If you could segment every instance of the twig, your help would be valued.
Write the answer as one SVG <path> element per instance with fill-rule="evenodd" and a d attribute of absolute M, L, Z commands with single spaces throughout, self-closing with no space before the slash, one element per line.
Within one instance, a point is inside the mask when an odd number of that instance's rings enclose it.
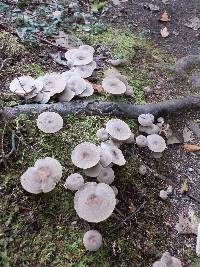
<path fill-rule="evenodd" d="M 67 48 L 53 43 L 35 34 L 31 34 L 31 35 L 42 42 L 57 48 L 61 50 L 62 50 L 66 51 L 67 49 Z"/>

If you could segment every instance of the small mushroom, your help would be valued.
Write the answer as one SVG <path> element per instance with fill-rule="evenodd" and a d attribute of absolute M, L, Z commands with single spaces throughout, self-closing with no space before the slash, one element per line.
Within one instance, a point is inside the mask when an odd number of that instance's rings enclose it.
<path fill-rule="evenodd" d="M 162 157 L 164 155 L 160 152 L 153 152 L 152 155 L 153 158 L 158 159 Z"/>
<path fill-rule="evenodd" d="M 141 175 L 145 175 L 147 172 L 147 167 L 144 165 L 140 165 L 139 170 L 139 172 Z"/>
<path fill-rule="evenodd" d="M 35 86 L 35 80 L 30 76 L 20 76 L 22 77 L 15 78 L 10 84 L 10 91 L 16 94 L 21 96 L 25 96 L 25 95 L 30 93 L 34 90 Z"/>
<path fill-rule="evenodd" d="M 64 186 L 65 188 L 70 190 L 73 191 L 79 190 L 84 184 L 84 180 L 82 176 L 82 175 L 79 174 L 79 173 L 76 173 L 69 175 L 66 180 Z"/>
<path fill-rule="evenodd" d="M 96 251 L 101 247 L 102 243 L 102 236 L 98 231 L 94 230 L 91 230 L 87 231 L 84 235 L 83 239 L 83 243 L 86 249 L 86 250 L 91 251 Z"/>
<path fill-rule="evenodd" d="M 149 149 L 154 152 L 159 152 L 159 153 L 164 151 L 166 148 L 166 144 L 164 139 L 160 136 L 156 134 L 152 134 L 152 135 L 147 136 L 148 146 Z"/>
<path fill-rule="evenodd" d="M 50 101 L 50 95 L 46 92 L 43 91 L 39 92 L 33 100 L 38 103 L 44 104 L 48 103 L 49 99 Z"/>
<path fill-rule="evenodd" d="M 156 261 L 153 265 L 153 267 L 183 267 L 183 265 L 182 265 L 180 260 L 175 257 L 171 256 L 169 252 L 165 252 L 162 256 L 160 261 Z"/>
<path fill-rule="evenodd" d="M 102 168 L 98 176 L 97 175 L 97 180 L 102 183 L 105 183 L 109 185 L 110 184 L 114 181 L 115 175 L 113 169 L 110 167 L 105 167 L 107 168 Z"/>
<path fill-rule="evenodd" d="M 160 130 L 159 126 L 155 125 L 156 124 L 151 124 L 151 126 L 139 126 L 139 131 L 145 133 L 149 135 L 153 134 L 157 134 L 161 131 Z"/>
<path fill-rule="evenodd" d="M 163 198 L 161 199 L 166 200 L 168 198 L 168 194 L 167 191 L 163 190 L 161 190 L 159 194 L 160 198 Z"/>
<path fill-rule="evenodd" d="M 101 164 L 98 163 L 98 164 L 91 168 L 87 169 L 84 170 L 85 175 L 89 176 L 90 177 L 97 177 L 100 173 L 103 168 Z"/>
<path fill-rule="evenodd" d="M 109 164 L 112 164 L 112 157 L 111 153 L 101 147 L 100 148 L 100 163 L 103 167 L 107 167 L 111 165 Z"/>
<path fill-rule="evenodd" d="M 97 223 L 106 219 L 111 215 L 114 209 L 116 204 L 116 200 L 114 192 L 112 188 L 108 185 L 104 183 L 100 183 L 98 184 L 94 182 L 90 182 L 85 184 L 84 185 L 81 189 L 76 192 L 74 199 L 74 207 L 79 217 L 89 222 L 95 222 Z"/>
<path fill-rule="evenodd" d="M 63 129 L 63 120 L 61 116 L 57 113 L 53 112 L 48 112 L 48 111 L 40 114 L 37 119 L 37 127 L 42 131 L 46 133 L 53 133 L 58 132 L 62 127 Z"/>
<path fill-rule="evenodd" d="M 74 165 L 80 168 L 84 169 L 88 169 L 95 166 L 100 160 L 100 152 L 99 148 L 95 145 L 91 143 L 87 142 L 85 142 L 76 146 L 72 152 L 71 158 Z"/>
<path fill-rule="evenodd" d="M 102 142 L 104 143 L 101 143 L 101 148 L 107 152 L 105 153 L 109 153 L 112 159 L 112 162 L 117 165 L 121 166 L 125 164 L 126 162 L 126 161 L 123 155 L 121 150 L 117 147 L 116 146 L 106 142 Z"/>
<path fill-rule="evenodd" d="M 72 100 L 75 95 L 75 92 L 69 89 L 70 88 L 65 88 L 65 89 L 60 95 L 59 93 L 58 100 L 61 102 L 68 102 Z"/>
<path fill-rule="evenodd" d="M 93 60 L 93 53 L 79 49 L 78 49 L 72 53 L 70 57 L 70 61 L 72 62 L 73 66 L 77 66 L 86 65 L 92 62 Z M 66 53 L 65 56 L 66 58 Z"/>
<path fill-rule="evenodd" d="M 94 54 L 95 50 L 92 46 L 86 45 L 81 45 L 81 47 L 80 45 L 78 49 L 82 51 L 88 52 L 92 54 Z"/>
<path fill-rule="evenodd" d="M 62 93 L 60 92 L 64 91 L 66 85 L 66 81 L 64 77 L 60 74 L 56 73 L 52 73 L 50 74 L 46 74 L 43 78 L 43 91 L 47 93 L 51 96 L 56 95 L 54 94 Z"/>
<path fill-rule="evenodd" d="M 148 144 L 147 139 L 144 135 L 140 135 L 136 137 L 136 144 L 140 147 L 146 147 Z"/>
<path fill-rule="evenodd" d="M 153 124 L 154 120 L 154 116 L 152 114 L 146 113 L 148 114 L 143 114 L 139 115 L 138 120 L 139 124 L 143 126 L 151 126 Z"/>
<path fill-rule="evenodd" d="M 110 119 L 106 124 L 106 130 L 112 138 L 113 138 L 120 141 L 124 141 L 130 138 L 132 133 L 131 132 L 130 128 L 129 128 L 128 124 L 127 124 L 123 121 L 119 119 Z"/>
<path fill-rule="evenodd" d="M 77 96 L 80 97 L 88 97 L 92 95 L 93 95 L 94 91 L 92 84 L 88 82 L 86 82 L 86 88 L 82 93 Z"/>
<path fill-rule="evenodd" d="M 97 65 L 95 61 L 92 61 L 92 62 L 86 65 L 78 66 L 73 67 L 71 70 L 72 71 L 77 75 L 83 78 L 87 78 L 91 76 L 92 76 L 94 70 L 96 69 Z"/>
<path fill-rule="evenodd" d="M 96 134 L 96 135 L 100 140 L 105 141 L 109 139 L 109 135 L 105 128 L 102 128 L 98 130 Z"/>
<path fill-rule="evenodd" d="M 129 85 L 126 87 L 125 95 L 129 96 L 130 97 L 134 97 L 135 96 L 133 87 Z"/>
<path fill-rule="evenodd" d="M 78 76 L 74 75 L 70 78 L 69 79 L 66 84 L 66 88 L 69 90 L 73 91 L 76 94 L 74 95 L 79 95 L 84 92 L 84 91 L 86 88 L 86 81 L 82 78 Z"/>
<path fill-rule="evenodd" d="M 102 86 L 105 91 L 111 94 L 118 95 L 124 94 L 126 90 L 126 85 L 119 79 L 115 77 L 109 77 L 111 76 L 104 78 L 102 82 Z"/>

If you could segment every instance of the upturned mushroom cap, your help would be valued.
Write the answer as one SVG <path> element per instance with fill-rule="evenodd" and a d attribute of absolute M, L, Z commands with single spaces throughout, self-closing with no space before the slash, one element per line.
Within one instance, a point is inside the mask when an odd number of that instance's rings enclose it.
<path fill-rule="evenodd" d="M 97 180 L 102 183 L 108 184 L 108 185 L 112 183 L 114 181 L 115 175 L 113 169 L 110 167 L 105 167 L 107 168 L 102 168 L 102 169 L 97 177 Z"/>
<path fill-rule="evenodd" d="M 73 66 L 77 66 L 86 65 L 92 62 L 93 60 L 93 53 L 91 53 L 91 52 L 79 49 L 77 49 L 77 50 L 73 52 L 70 56 L 70 61 L 71 61 Z M 66 57 L 66 54 L 65 55 Z"/>
<path fill-rule="evenodd" d="M 138 122 L 141 124 L 139 125 L 146 126 L 151 126 L 153 124 L 154 120 L 154 116 L 152 114 L 146 113 L 148 114 L 143 114 L 139 115 L 138 120 Z"/>
<path fill-rule="evenodd" d="M 94 91 L 92 84 L 88 82 L 86 82 L 86 88 L 82 93 L 77 96 L 80 97 L 88 97 L 92 95 L 93 95 Z"/>
<path fill-rule="evenodd" d="M 115 195 L 113 189 L 108 185 L 104 183 L 100 183 L 98 184 L 94 182 L 89 182 L 84 185 L 81 189 L 76 192 L 74 199 L 74 207 L 79 217 L 89 222 L 93 222 L 97 223 L 106 219 L 111 215 L 115 207 L 116 203 Z"/>
<path fill-rule="evenodd" d="M 131 135 L 132 134 L 130 129 L 128 125 L 123 121 L 119 119 L 110 119 L 106 124 L 106 130 L 109 134 L 112 137 L 117 140 L 123 141 L 129 139 Z"/>
<path fill-rule="evenodd" d="M 121 81 L 118 78 L 109 76 L 109 77 L 104 78 L 102 82 L 102 86 L 105 91 L 111 94 L 117 95 L 124 94 L 126 90 L 126 85 Z"/>
<path fill-rule="evenodd" d="M 63 126 L 63 120 L 61 116 L 57 113 L 53 112 L 44 112 L 40 114 L 37 119 L 37 127 L 42 131 L 46 133 L 54 133 L 60 130 Z"/>
<path fill-rule="evenodd" d="M 66 84 L 66 88 L 69 90 L 73 91 L 76 94 L 74 95 L 79 95 L 86 89 L 86 85 L 87 85 L 85 80 L 82 78 L 76 75 L 72 75 L 74 76 L 71 76 L 71 79 L 70 77 Z"/>
<path fill-rule="evenodd" d="M 31 193 L 36 194 L 43 192 L 48 192 L 52 190 L 55 186 L 57 182 L 61 179 L 62 175 L 62 167 L 60 163 L 55 159 L 49 157 L 45 157 L 47 158 L 37 160 L 34 167 L 32 167 L 28 168 L 26 172 L 20 178 L 22 186 L 25 190 Z"/>
<path fill-rule="evenodd" d="M 38 93 L 34 99 L 35 102 L 43 104 L 49 103 L 48 102 L 50 99 L 50 95 L 46 92 L 42 91 Z"/>
<path fill-rule="evenodd" d="M 77 52 L 78 49 L 76 48 L 71 48 L 73 49 L 69 49 L 65 54 L 65 59 L 66 57 L 67 61 L 72 62 L 72 55 Z"/>
<path fill-rule="evenodd" d="M 152 135 L 147 136 L 148 147 L 151 151 L 156 152 L 163 152 L 166 148 L 166 144 L 164 139 L 160 136 L 156 134 L 152 134 Z"/>
<path fill-rule="evenodd" d="M 79 174 L 79 173 L 76 173 L 69 175 L 66 180 L 64 186 L 65 188 L 70 190 L 73 191 L 79 190 L 84 184 L 84 180 L 82 176 L 82 175 Z"/>
<path fill-rule="evenodd" d="M 136 144 L 140 147 L 145 147 L 149 144 L 148 143 L 146 136 L 142 135 L 140 135 L 136 137 Z"/>
<path fill-rule="evenodd" d="M 77 75 L 83 78 L 87 78 L 91 76 L 92 76 L 93 72 L 96 67 L 96 63 L 97 62 L 93 61 L 92 62 L 86 65 L 80 66 L 76 66 L 71 69 L 71 71 L 72 71 Z"/>
<path fill-rule="evenodd" d="M 96 134 L 96 135 L 100 140 L 105 141 L 109 139 L 109 135 L 105 128 L 102 128 L 98 130 Z"/>
<path fill-rule="evenodd" d="M 110 154 L 113 163 L 120 166 L 124 165 L 126 162 L 126 161 L 123 155 L 121 150 L 117 147 L 116 146 L 111 144 L 107 142 L 103 142 L 102 144 L 101 142 L 101 147 L 106 153 Z"/>
<path fill-rule="evenodd" d="M 67 88 L 65 88 L 65 89 L 60 95 L 59 93 L 58 100 L 61 102 L 68 102 L 72 100 L 75 95 L 75 92 Z"/>
<path fill-rule="evenodd" d="M 112 164 L 112 158 L 113 158 L 110 152 L 110 151 L 104 149 L 104 146 L 103 149 L 101 146 L 100 148 L 100 163 L 103 167 L 107 167 L 111 165 L 109 164 Z"/>
<path fill-rule="evenodd" d="M 86 250 L 91 251 L 96 251 L 101 247 L 102 243 L 102 236 L 98 231 L 94 230 L 91 230 L 87 231 L 84 235 L 83 239 L 83 243 L 85 247 Z"/>
<path fill-rule="evenodd" d="M 81 47 L 80 45 L 78 49 L 83 51 L 88 52 L 92 54 L 94 54 L 95 50 L 92 46 L 86 45 L 81 45 Z"/>
<path fill-rule="evenodd" d="M 160 132 L 160 129 L 158 125 L 153 124 L 150 126 L 139 126 L 139 131 L 142 132 L 146 133 L 150 135 L 152 134 L 156 134 Z"/>
<path fill-rule="evenodd" d="M 101 164 L 99 162 L 98 164 L 91 168 L 87 169 L 84 170 L 85 175 L 89 176 L 90 177 L 97 177 L 103 168 Z"/>
<path fill-rule="evenodd" d="M 56 73 L 52 73 L 50 74 L 46 74 L 43 79 L 43 91 L 47 93 L 51 96 L 56 95 L 54 94 L 62 93 L 60 92 L 64 91 L 66 85 L 66 81 L 64 77 L 60 74 Z"/>
<path fill-rule="evenodd" d="M 34 90 L 35 86 L 35 80 L 30 76 L 23 76 L 16 78 L 10 83 L 10 87 L 9 87 L 11 92 L 15 93 L 15 94 L 23 96 L 30 93 Z"/>
<path fill-rule="evenodd" d="M 83 169 L 87 169 L 92 167 L 96 165 L 99 162 L 100 158 L 100 152 L 99 148 L 95 145 L 91 143 L 87 142 L 85 142 L 76 146 L 72 152 L 71 158 L 74 165 L 78 167 Z"/>

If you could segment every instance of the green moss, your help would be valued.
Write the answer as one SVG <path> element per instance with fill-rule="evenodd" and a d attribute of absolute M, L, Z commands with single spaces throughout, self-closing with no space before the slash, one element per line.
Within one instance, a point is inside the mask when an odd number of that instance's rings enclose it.
<path fill-rule="evenodd" d="M 2 51 L 4 56 L 4 58 L 9 58 L 13 59 L 13 57 L 17 57 L 21 55 L 25 51 L 24 46 L 19 43 L 16 37 L 7 32 L 0 32 L 0 47 L 3 47 Z"/>
<path fill-rule="evenodd" d="M 20 72 L 21 74 L 34 75 L 36 77 L 41 76 L 45 74 L 45 71 L 42 66 L 36 63 L 31 63 L 24 65 L 20 67 Z"/>

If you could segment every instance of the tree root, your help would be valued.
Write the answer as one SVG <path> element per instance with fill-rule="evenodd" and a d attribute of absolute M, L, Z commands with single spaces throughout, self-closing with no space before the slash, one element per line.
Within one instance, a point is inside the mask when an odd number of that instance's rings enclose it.
<path fill-rule="evenodd" d="M 30 114 L 34 112 L 39 113 L 46 111 L 53 111 L 58 113 L 62 115 L 71 114 L 79 114 L 83 113 L 89 115 L 101 115 L 112 116 L 112 115 L 120 117 L 137 118 L 141 114 L 146 113 L 150 113 L 157 117 L 162 116 L 174 114 L 180 112 L 196 110 L 200 110 L 200 96 L 189 96 L 181 98 L 163 101 L 155 104 L 134 105 L 123 102 L 107 102 L 96 100 L 79 100 L 68 102 L 63 103 L 43 104 L 29 104 L 21 105 L 14 107 L 6 107 L 0 111 L 0 119 L 5 120 L 18 117 L 22 113 Z"/>

